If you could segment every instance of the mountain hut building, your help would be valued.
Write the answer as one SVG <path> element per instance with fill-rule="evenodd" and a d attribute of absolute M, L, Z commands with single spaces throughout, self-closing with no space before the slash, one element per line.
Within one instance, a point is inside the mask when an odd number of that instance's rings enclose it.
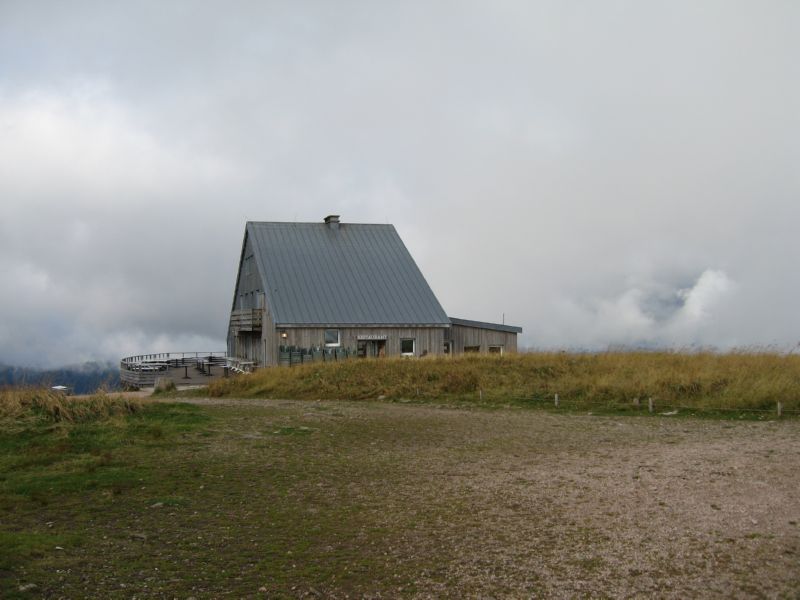
<path fill-rule="evenodd" d="M 491 353 L 516 352 L 518 327 L 448 317 L 393 226 L 386 224 L 361 224 L 341 223 L 338 215 L 331 215 L 318 223 L 252 222 L 246 224 L 228 330 L 228 356 L 256 367 L 295 363 L 295 354 L 300 359 L 330 356 L 359 357 L 458 355 L 468 352 Z"/>

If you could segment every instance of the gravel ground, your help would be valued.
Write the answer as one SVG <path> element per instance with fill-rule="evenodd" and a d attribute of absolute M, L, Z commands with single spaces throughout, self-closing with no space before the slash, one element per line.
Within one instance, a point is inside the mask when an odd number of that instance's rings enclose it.
<path fill-rule="evenodd" d="M 381 506 L 387 520 L 427 510 L 425 502 L 453 507 L 418 528 L 409 528 L 392 540 L 388 552 L 399 560 L 441 556 L 441 564 L 416 574 L 413 587 L 416 597 L 800 597 L 800 421 L 748 422 L 667 417 L 606 417 L 509 409 L 491 411 L 409 404 L 192 399 L 193 404 L 275 408 L 323 428 L 332 419 L 362 422 L 367 432 L 375 422 L 390 423 L 388 432 L 367 435 L 376 458 L 403 466 L 379 481 Z M 393 597 L 393 593 L 377 588 L 373 597 Z M 363 492 L 374 503 L 376 491 Z M 326 595 L 337 596 L 336 589 L 328 589 Z"/>

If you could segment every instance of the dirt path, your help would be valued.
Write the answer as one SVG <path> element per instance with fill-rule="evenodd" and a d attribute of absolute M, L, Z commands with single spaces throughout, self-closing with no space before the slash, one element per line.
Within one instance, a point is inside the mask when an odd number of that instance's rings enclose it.
<path fill-rule="evenodd" d="M 441 565 L 418 573 L 413 584 L 418 596 L 579 596 L 586 595 L 686 597 L 796 596 L 800 585 L 800 422 L 741 422 L 664 418 L 619 418 L 565 415 L 513 409 L 493 411 L 379 403 L 207 399 L 197 398 L 186 401 L 223 410 L 234 407 L 247 411 L 255 427 L 259 406 L 323 431 L 328 423 L 360 423 L 373 458 L 403 467 L 380 478 L 380 502 L 387 519 L 406 521 L 410 513 L 427 514 L 425 527 L 407 529 L 395 540 L 392 552 L 398 557 L 441 556 Z M 352 447 L 354 470 L 365 447 Z M 452 508 L 432 518 L 433 505 Z M 372 491 L 363 492 L 373 501 Z"/>

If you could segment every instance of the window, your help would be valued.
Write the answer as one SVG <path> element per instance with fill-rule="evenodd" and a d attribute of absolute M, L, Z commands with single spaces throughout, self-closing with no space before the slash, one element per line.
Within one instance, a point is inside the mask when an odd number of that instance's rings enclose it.
<path fill-rule="evenodd" d="M 488 349 L 489 353 L 500 354 L 502 355 L 503 351 L 503 347 L 498 345 L 494 345 L 496 346 L 489 346 Z"/>
<path fill-rule="evenodd" d="M 326 329 L 324 332 L 324 340 L 325 346 L 340 346 L 340 333 L 338 329 Z"/>
<path fill-rule="evenodd" d="M 413 356 L 415 353 L 415 339 L 401 339 L 400 343 L 401 355 L 406 356 Z"/>

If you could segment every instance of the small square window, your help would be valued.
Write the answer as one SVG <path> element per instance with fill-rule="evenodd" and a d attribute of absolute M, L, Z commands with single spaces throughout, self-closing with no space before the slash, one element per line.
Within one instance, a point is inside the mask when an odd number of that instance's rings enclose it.
<path fill-rule="evenodd" d="M 340 346 L 340 333 L 338 329 L 326 329 L 324 333 L 324 342 L 326 346 Z"/>
<path fill-rule="evenodd" d="M 401 349 L 401 354 L 405 356 L 413 356 L 415 353 L 415 339 L 401 339 L 400 343 Z"/>

